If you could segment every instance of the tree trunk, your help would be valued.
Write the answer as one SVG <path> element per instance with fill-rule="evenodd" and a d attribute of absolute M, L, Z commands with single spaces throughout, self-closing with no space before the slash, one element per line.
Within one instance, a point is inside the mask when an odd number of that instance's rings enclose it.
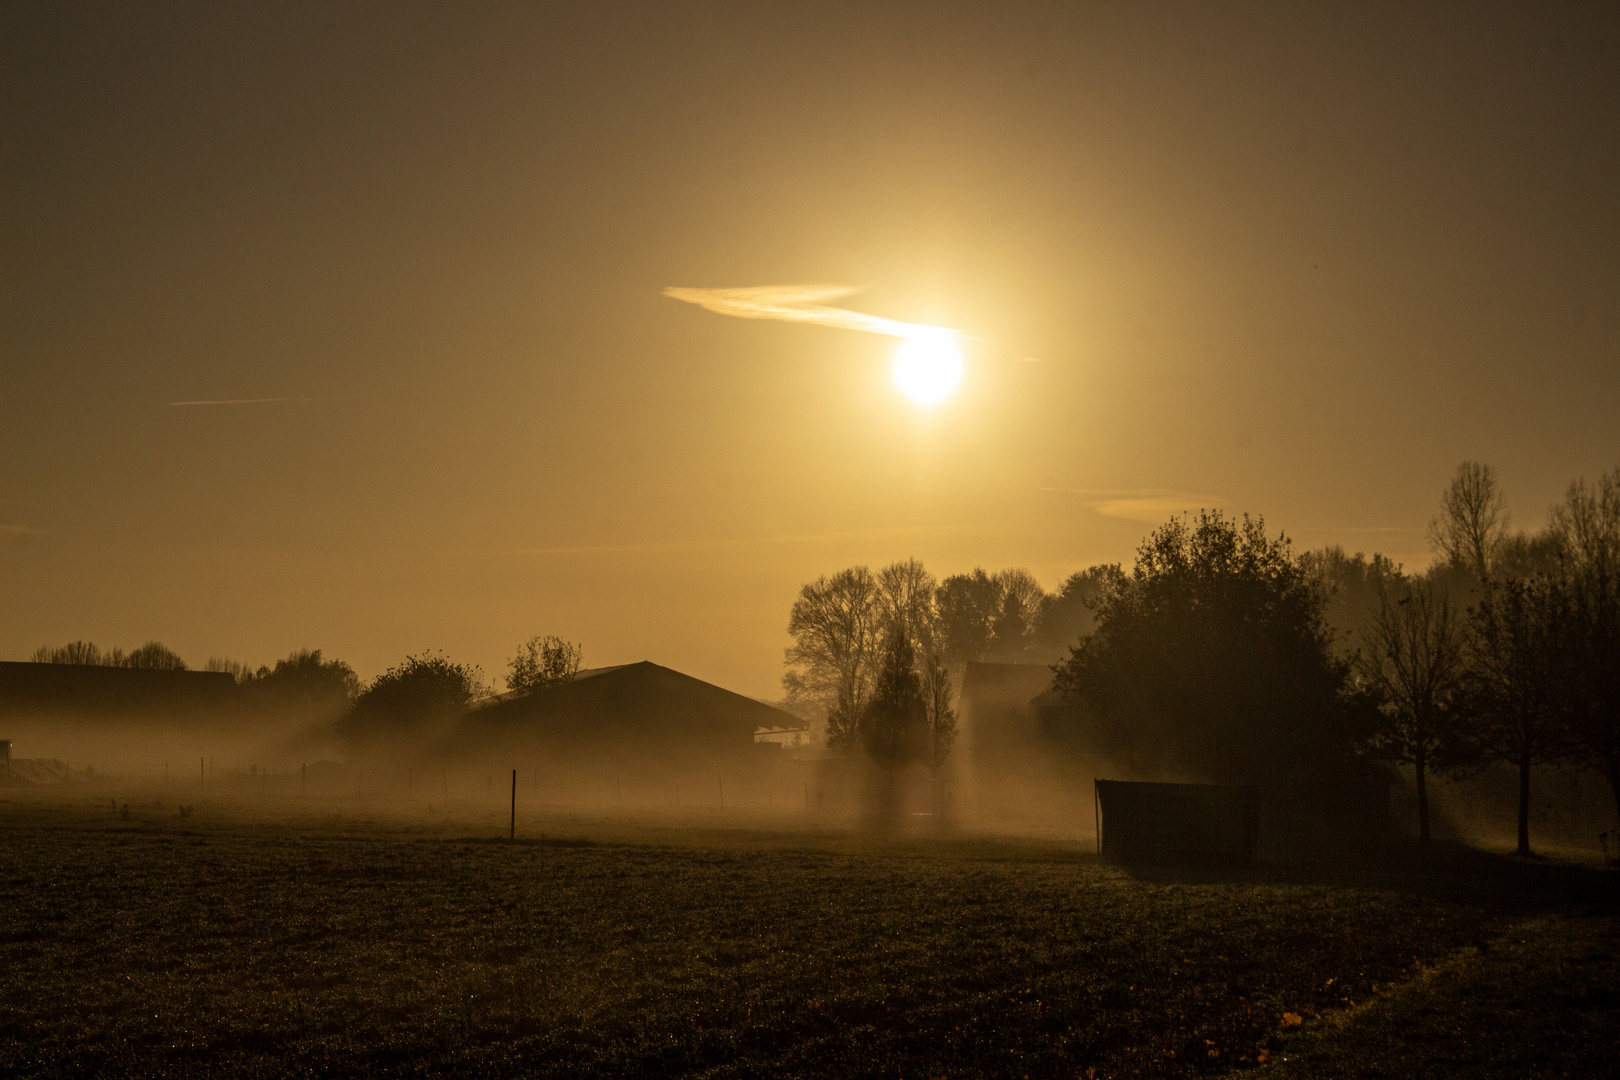
<path fill-rule="evenodd" d="M 1430 823 L 1426 784 L 1426 756 L 1420 749 L 1414 756 L 1414 760 L 1419 814 L 1420 842 L 1426 849 L 1430 843 Z"/>
<path fill-rule="evenodd" d="M 1519 797 L 1518 820 L 1518 855 L 1530 856 L 1529 825 L 1531 779 L 1531 766 L 1528 760 L 1519 762 Z"/>

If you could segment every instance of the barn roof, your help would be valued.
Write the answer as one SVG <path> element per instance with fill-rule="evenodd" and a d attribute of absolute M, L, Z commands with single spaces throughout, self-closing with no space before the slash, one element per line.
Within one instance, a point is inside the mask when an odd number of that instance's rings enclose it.
<path fill-rule="evenodd" d="M 216 710 L 233 704 L 237 697 L 236 680 L 228 673 L 184 670 L 136 669 L 110 666 L 0 661 L 0 714 L 71 714 L 112 716 L 128 713 Z"/>
<path fill-rule="evenodd" d="M 468 736 L 530 736 L 546 741 L 591 742 L 627 739 L 643 742 L 650 740 L 689 745 L 717 743 L 749 747 L 757 729 L 800 725 L 797 717 L 764 703 L 663 666 L 646 661 L 582 671 L 573 680 L 527 694 L 509 694 L 473 710 L 464 720 L 463 733 Z"/>

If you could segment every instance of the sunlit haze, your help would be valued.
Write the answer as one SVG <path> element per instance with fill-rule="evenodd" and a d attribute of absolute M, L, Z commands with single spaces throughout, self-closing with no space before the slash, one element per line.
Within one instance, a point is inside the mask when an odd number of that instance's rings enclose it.
<path fill-rule="evenodd" d="M 4 0 L 0 30 L 0 1076 L 1097 1078 L 1610 1076 L 1620 1023 L 1620 4 L 1583 3 L 619 0 Z"/>
<path fill-rule="evenodd" d="M 1154 525 L 1200 505 L 1262 514 L 1304 549 L 1334 543 L 1423 567 L 1437 493 L 1460 460 L 1493 462 L 1517 526 L 1536 528 L 1569 482 L 1620 462 L 1619 44 L 1594 9 L 1421 7 L 1046 5 L 110 5 L 13 4 L 0 13 L 0 610 L 0 657 L 77 639 L 126 648 L 157 638 L 197 667 L 213 654 L 256 664 L 318 646 L 371 679 L 407 654 L 439 649 L 498 680 L 517 643 L 542 632 L 584 643 L 589 664 L 651 660 L 754 696 L 780 698 L 788 609 L 802 584 L 843 567 L 917 557 L 936 575 L 1023 566 L 1048 590 L 1089 564 L 1126 562 Z M 947 358 L 911 364 L 915 326 L 959 331 L 967 365 L 953 393 Z"/>

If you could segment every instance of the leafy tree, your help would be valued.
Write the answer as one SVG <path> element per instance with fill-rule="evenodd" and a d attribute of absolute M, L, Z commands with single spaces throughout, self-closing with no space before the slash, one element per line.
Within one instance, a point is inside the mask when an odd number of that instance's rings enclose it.
<path fill-rule="evenodd" d="M 944 658 L 950 666 L 989 659 L 1005 662 L 1025 662 L 1036 643 L 1035 636 L 1046 594 L 1028 570 L 1010 569 L 991 574 L 978 567 L 972 573 L 948 576 L 935 591 L 935 606 L 940 623 Z"/>
<path fill-rule="evenodd" d="M 927 760 L 930 747 L 926 704 L 912 644 L 902 624 L 893 624 L 885 634 L 880 665 L 871 696 L 862 709 L 858 726 L 859 742 L 876 764 L 892 772 L 912 762 Z"/>
<path fill-rule="evenodd" d="M 1432 580 L 1409 579 L 1383 594 L 1379 613 L 1363 636 L 1364 649 L 1358 656 L 1358 666 L 1379 700 L 1382 721 L 1372 734 L 1371 746 L 1382 757 L 1414 766 L 1419 807 L 1420 839 L 1427 846 L 1431 835 L 1427 783 L 1428 773 L 1435 768 L 1454 767 L 1462 762 L 1457 707 L 1464 670 L 1464 627 L 1444 592 Z"/>
<path fill-rule="evenodd" d="M 1562 650 L 1571 615 L 1567 585 L 1544 575 L 1532 580 L 1514 579 L 1490 585 L 1471 615 L 1465 688 L 1470 722 L 1468 738 L 1482 756 L 1515 766 L 1519 778 L 1518 854 L 1530 855 L 1529 824 L 1532 767 L 1560 761 L 1569 755 L 1568 737 L 1557 701 L 1563 679 Z"/>
<path fill-rule="evenodd" d="M 953 666 L 984 659 L 989 654 L 994 634 L 994 623 L 1002 608 L 1002 591 L 997 581 L 980 567 L 968 574 L 953 575 L 944 579 L 936 589 L 935 602 L 939 622 L 943 655 L 947 663 Z"/>
<path fill-rule="evenodd" d="M 1022 662 L 1028 659 L 1035 642 L 1035 633 L 1046 594 L 1032 574 L 1022 569 L 1009 569 L 994 574 L 993 580 L 999 595 L 999 601 L 991 626 L 990 655 L 1002 662 Z"/>
<path fill-rule="evenodd" d="M 1118 563 L 1094 566 L 1073 574 L 1063 582 L 1056 593 L 1046 595 L 1042 598 L 1033 636 L 1032 647 L 1039 659 L 1062 659 L 1069 647 L 1078 643 L 1081 637 L 1093 631 L 1096 625 L 1096 612 L 1105 597 L 1124 587 L 1127 578 Z"/>
<path fill-rule="evenodd" d="M 1335 545 L 1303 553 L 1299 558 L 1301 568 L 1315 583 L 1324 600 L 1323 617 L 1334 633 L 1335 652 L 1346 658 L 1352 656 L 1380 610 L 1382 594 L 1401 578 L 1400 568 L 1383 555 L 1374 553 L 1370 559 L 1362 552 L 1347 555 L 1342 547 Z"/>
<path fill-rule="evenodd" d="M 583 658 L 582 645 L 570 643 L 554 635 L 532 637 L 520 647 L 516 656 L 509 661 L 509 673 L 506 680 L 509 690 L 519 693 L 532 693 L 538 690 L 572 681 L 581 669 Z"/>
<path fill-rule="evenodd" d="M 898 627 L 906 635 L 913 649 L 916 668 L 926 708 L 930 766 L 937 776 L 953 745 L 957 727 L 953 684 L 945 662 L 940 620 L 935 606 L 936 584 L 921 562 L 913 558 L 887 566 L 878 573 L 885 634 Z"/>
<path fill-rule="evenodd" d="M 872 675 L 870 667 L 883 617 L 880 588 L 870 569 L 860 565 L 804 585 L 791 610 L 788 631 L 795 641 L 784 653 L 788 670 L 782 681 L 790 702 L 812 702 L 826 710 L 826 735 L 828 748 L 845 751 L 855 746 L 857 725 L 870 693 Z"/>
<path fill-rule="evenodd" d="M 1348 665 L 1332 655 L 1319 590 L 1291 556 L 1286 537 L 1268 538 L 1261 519 L 1232 520 L 1218 512 L 1201 512 L 1194 522 L 1174 518 L 1143 542 L 1129 581 L 1101 598 L 1096 630 L 1083 639 L 1057 671 L 1056 686 L 1089 713 L 1101 751 L 1143 773 L 1196 776 L 1215 781 L 1263 782 L 1290 775 L 1302 779 L 1343 765 L 1353 745 L 1352 712 L 1341 697 L 1347 685 Z"/>
<path fill-rule="evenodd" d="M 249 699 L 263 709 L 306 715 L 339 716 L 360 698 L 360 683 L 353 669 L 344 661 L 324 659 L 321 649 L 295 651 L 272 667 L 262 666 L 242 684 Z"/>
<path fill-rule="evenodd" d="M 1510 518 L 1497 484 L 1496 473 L 1492 466 L 1472 461 L 1463 461 L 1442 496 L 1440 513 L 1429 525 L 1429 536 L 1432 548 L 1450 562 L 1470 569 L 1481 583 L 1489 578 L 1507 535 Z"/>
<path fill-rule="evenodd" d="M 486 693 L 481 671 L 475 666 L 453 663 L 443 655 L 410 656 L 376 678 L 358 697 L 343 726 L 345 734 L 357 738 L 383 737 L 422 732 L 433 725 L 459 716 L 478 698 Z"/>

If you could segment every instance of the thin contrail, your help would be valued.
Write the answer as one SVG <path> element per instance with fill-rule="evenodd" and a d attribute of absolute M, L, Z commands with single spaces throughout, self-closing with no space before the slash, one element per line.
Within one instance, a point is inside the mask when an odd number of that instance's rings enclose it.
<path fill-rule="evenodd" d="M 668 287 L 663 290 L 664 295 L 700 306 L 715 313 L 736 317 L 801 322 L 905 338 L 939 335 L 962 336 L 960 332 L 951 328 L 909 323 L 826 305 L 828 301 L 836 300 L 859 292 L 859 287 L 826 283 L 732 288 L 704 288 Z"/>

